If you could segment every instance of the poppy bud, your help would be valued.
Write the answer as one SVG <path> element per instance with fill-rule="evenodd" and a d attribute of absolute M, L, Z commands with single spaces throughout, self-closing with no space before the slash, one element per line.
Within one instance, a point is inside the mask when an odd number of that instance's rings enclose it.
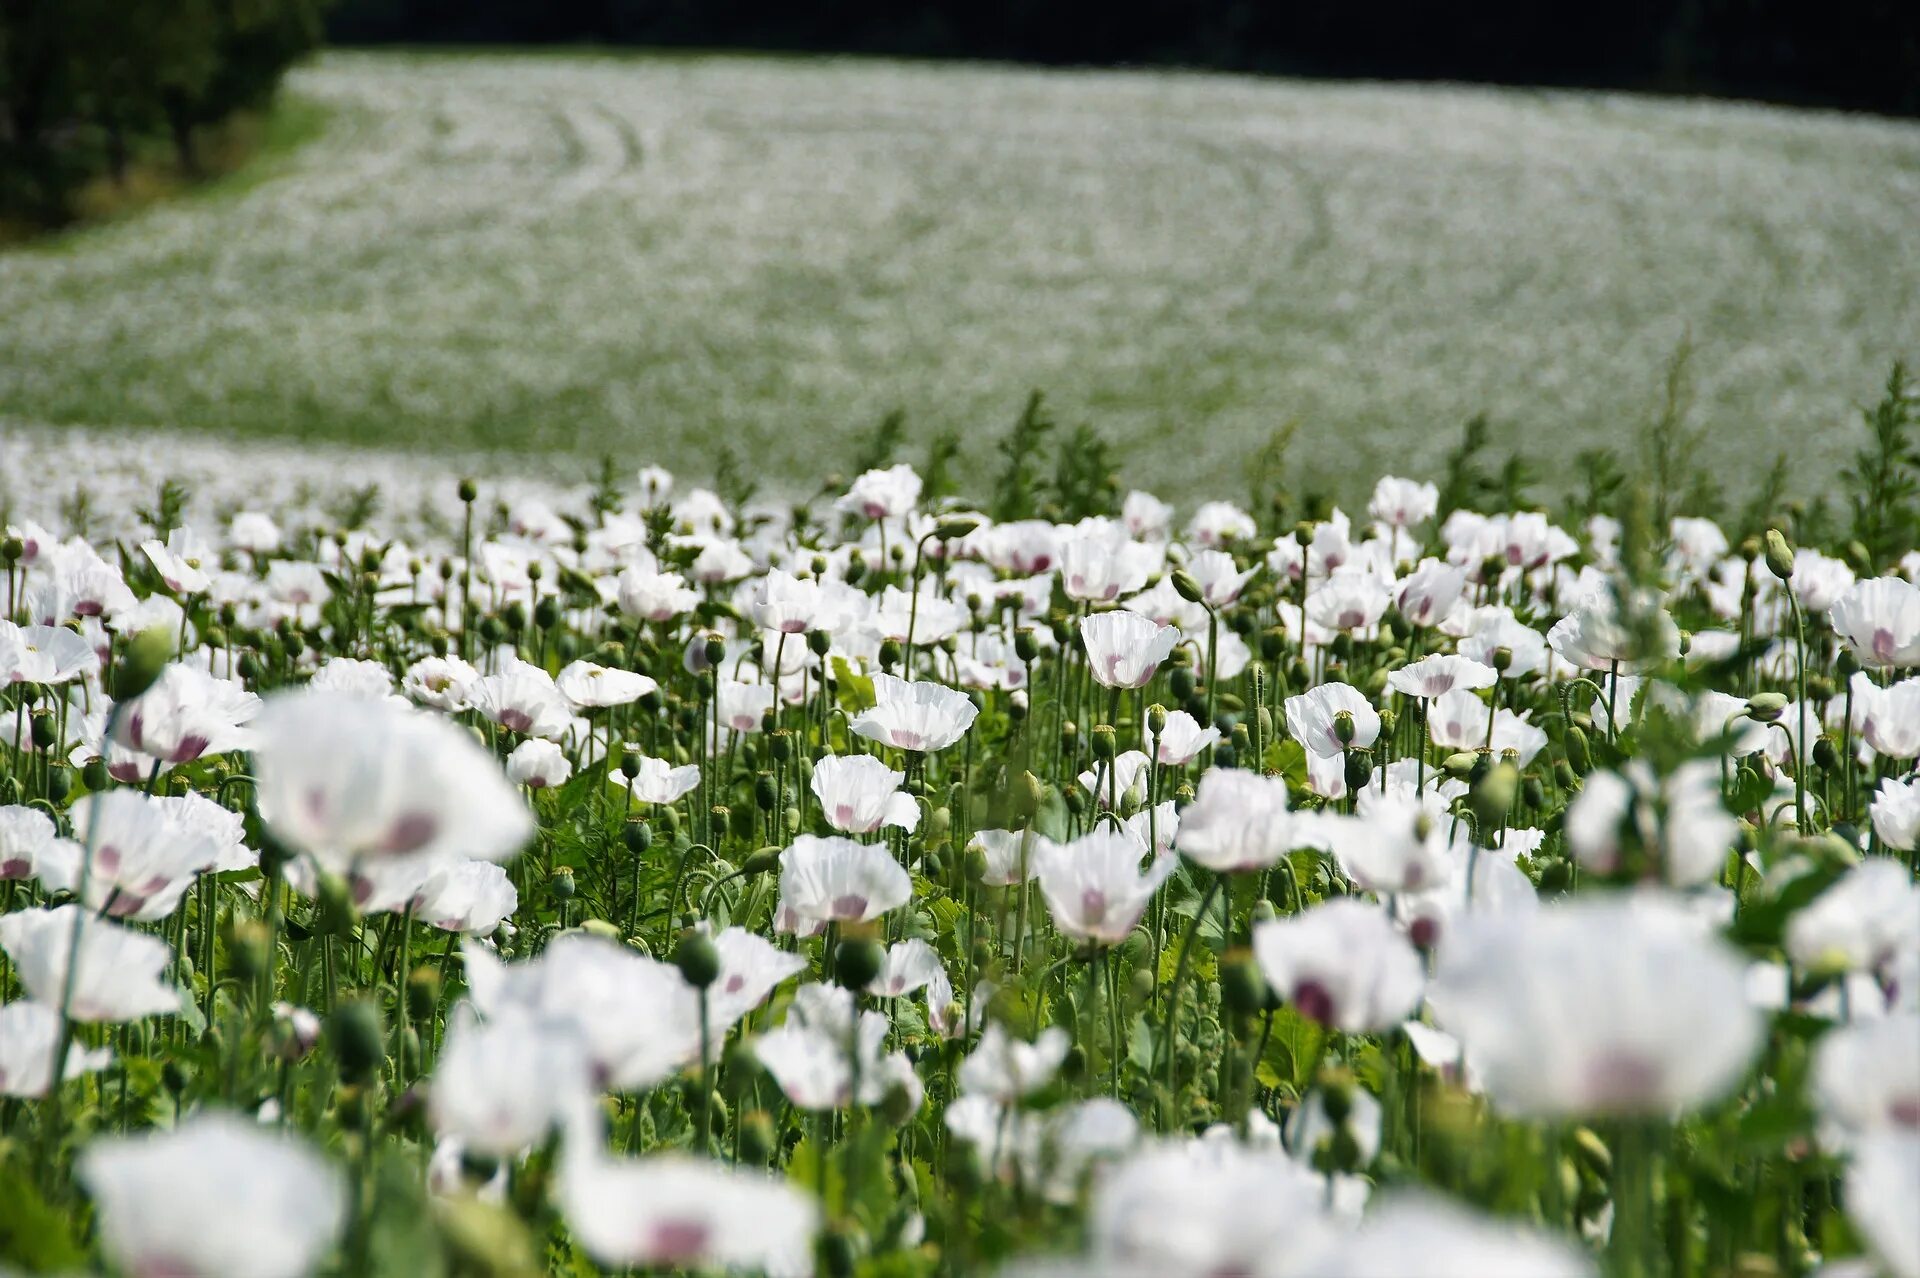
<path fill-rule="evenodd" d="M 151 627 L 134 635 L 128 642 L 121 660 L 114 666 L 112 694 L 115 701 L 127 701 L 142 694 L 154 683 L 173 654 L 175 636 L 167 627 Z"/>
<path fill-rule="evenodd" d="M 351 888 L 343 877 L 331 871 L 322 870 L 318 875 L 316 884 L 317 912 L 317 929 L 323 934 L 342 939 L 351 938 L 358 923 L 358 912 L 353 900 Z"/>
<path fill-rule="evenodd" d="M 862 990 L 878 975 L 885 962 L 885 952 L 878 943 L 868 938 L 855 937 L 843 940 L 836 946 L 833 956 L 833 978 L 840 985 L 854 991 Z"/>
<path fill-rule="evenodd" d="M 358 1082 L 370 1076 L 385 1059 L 383 1019 L 376 1004 L 366 999 L 351 999 L 341 1003 L 331 1015 L 328 1030 L 329 1042 L 343 1078 L 350 1082 Z"/>
<path fill-rule="evenodd" d="M 1539 884 L 1543 891 L 1554 893 L 1564 892 L 1571 885 L 1572 872 L 1570 863 L 1564 859 L 1557 859 L 1550 862 L 1541 870 Z"/>
<path fill-rule="evenodd" d="M 16 563 L 24 556 L 25 548 L 23 539 L 17 536 L 7 536 L 0 544 L 0 556 L 10 566 Z"/>
<path fill-rule="evenodd" d="M 1521 794 L 1523 803 L 1530 808 L 1538 809 L 1545 804 L 1545 790 L 1542 780 L 1537 774 L 1529 773 L 1523 778 Z"/>
<path fill-rule="evenodd" d="M 901 646 L 896 640 L 888 639 L 881 644 L 879 652 L 879 663 L 883 671 L 889 673 L 899 665 L 903 657 L 903 651 Z"/>
<path fill-rule="evenodd" d="M 831 649 L 832 637 L 828 631 L 815 629 L 807 632 L 807 644 L 810 652 L 817 657 L 825 657 Z"/>
<path fill-rule="evenodd" d="M 1788 705 L 1788 700 L 1785 695 L 1777 692 L 1758 693 L 1748 699 L 1745 712 L 1748 717 L 1758 722 L 1770 723 L 1779 719 Z"/>
<path fill-rule="evenodd" d="M 52 771 L 47 779 L 47 793 L 49 798 L 57 803 L 64 801 L 70 793 L 72 784 L 71 773 L 63 769 Z"/>
<path fill-rule="evenodd" d="M 764 1165 L 772 1159 L 775 1151 L 775 1134 L 770 1116 L 763 1110 L 752 1110 L 741 1116 L 738 1126 L 738 1132 L 741 1161 L 747 1165 Z"/>
<path fill-rule="evenodd" d="M 459 500 L 463 503 L 470 504 L 477 499 L 477 486 L 474 480 L 470 478 L 463 478 L 458 482 L 457 493 Z"/>
<path fill-rule="evenodd" d="M 894 1080 L 883 1094 L 879 1109 L 880 1115 L 888 1124 L 896 1128 L 903 1127 L 911 1121 L 917 1109 L 914 1097 L 904 1083 Z"/>
<path fill-rule="evenodd" d="M 32 714 L 30 735 L 33 745 L 38 749 L 44 751 L 53 746 L 57 739 L 57 729 L 50 713 L 44 710 L 37 710 Z"/>
<path fill-rule="evenodd" d="M 1134 1003 L 1143 1003 L 1152 997 L 1157 984 L 1155 974 L 1151 968 L 1142 966 L 1134 969 L 1129 979 L 1129 993 Z"/>
<path fill-rule="evenodd" d="M 1812 755 L 1815 765 L 1825 771 L 1831 772 L 1839 766 L 1839 757 L 1836 744 L 1831 736 L 1823 735 L 1814 740 Z"/>
<path fill-rule="evenodd" d="M 1570 726 L 1566 735 L 1566 747 L 1567 761 L 1577 775 L 1583 776 L 1588 774 L 1592 768 L 1591 751 L 1586 733 L 1578 725 Z"/>
<path fill-rule="evenodd" d="M 754 786 L 755 805 L 763 812 L 773 812 L 778 800 L 778 791 L 771 772 L 761 771 L 756 776 Z"/>
<path fill-rule="evenodd" d="M 246 982 L 256 981 L 268 968 L 271 954 L 267 927 L 259 919 L 247 919 L 233 922 L 227 939 L 228 959 L 236 975 Z"/>
<path fill-rule="evenodd" d="M 740 866 L 740 871 L 744 877 L 756 877 L 773 871 L 778 868 L 781 849 L 771 846 L 764 846 L 751 853 Z"/>
<path fill-rule="evenodd" d="M 1010 800 L 1009 829 L 1023 830 L 1029 827 L 1045 801 L 1046 786 L 1030 771 L 1023 771 L 1011 787 Z"/>
<path fill-rule="evenodd" d="M 83 785 L 90 791 L 103 790 L 111 783 L 107 767 L 104 761 L 98 758 L 90 759 L 83 767 L 81 773 Z"/>
<path fill-rule="evenodd" d="M 426 965 L 419 965 L 409 974 L 406 990 L 406 1001 L 408 1014 L 414 1021 L 425 1021 L 432 1017 L 438 1007 L 441 991 L 441 982 L 436 969 Z"/>
<path fill-rule="evenodd" d="M 1242 1016 L 1250 1016 L 1260 1011 L 1264 1005 L 1266 995 L 1265 980 L 1250 951 L 1236 948 L 1224 955 L 1220 970 L 1220 987 L 1223 1004 L 1233 1012 Z"/>
<path fill-rule="evenodd" d="M 539 601 L 534 610 L 534 621 L 541 629 L 552 629 L 557 625 L 562 617 L 558 600 L 553 596 L 546 596 Z"/>
<path fill-rule="evenodd" d="M 1768 569 L 1781 582 L 1788 582 L 1794 571 L 1794 554 L 1781 531 L 1769 528 L 1765 535 L 1764 544 L 1765 563 Z"/>
<path fill-rule="evenodd" d="M 705 933 L 697 930 L 691 930 L 682 935 L 673 955 L 673 961 L 685 980 L 696 989 L 705 990 L 717 980 L 721 969 L 721 958 L 715 945 Z"/>
<path fill-rule="evenodd" d="M 980 525 L 980 519 L 969 515 L 958 515 L 945 518 L 937 523 L 934 531 L 937 538 L 944 541 L 964 537 L 976 530 Z"/>

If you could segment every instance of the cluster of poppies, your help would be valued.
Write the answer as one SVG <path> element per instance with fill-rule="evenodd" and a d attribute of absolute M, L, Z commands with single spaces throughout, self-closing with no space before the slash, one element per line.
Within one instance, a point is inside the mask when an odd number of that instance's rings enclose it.
<path fill-rule="evenodd" d="M 0 1265 L 236 1278 L 330 1274 L 685 1271 L 1325 1276 L 1832 1273 L 1920 1278 L 1920 679 L 1920 550 L 1894 563 L 1793 545 L 1791 523 L 1733 542 L 1715 523 L 1443 510 L 1432 484 L 1382 478 L 1361 522 L 1338 510 L 1282 527 L 1224 501 L 1179 513 L 1145 491 L 1080 521 L 1005 520 L 923 496 L 904 464 L 794 507 L 740 509 L 651 467 L 616 502 L 604 490 L 486 506 L 463 480 L 452 518 L 400 538 L 252 509 L 100 545 L 28 522 L 6 528 L 0 645 L 0 1170 L 9 1198 Z"/>

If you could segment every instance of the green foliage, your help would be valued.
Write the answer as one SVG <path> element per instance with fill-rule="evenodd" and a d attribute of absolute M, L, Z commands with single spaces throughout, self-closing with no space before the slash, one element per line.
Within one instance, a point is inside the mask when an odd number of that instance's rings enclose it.
<path fill-rule="evenodd" d="M 1694 395 L 1692 372 L 1695 348 L 1690 335 L 1684 336 L 1671 353 L 1664 372 L 1658 409 L 1640 430 L 1637 453 L 1641 461 L 1638 486 L 1649 495 L 1648 515 L 1655 527 L 1664 530 L 1678 514 L 1712 518 L 1718 514 L 1723 494 L 1699 462 L 1706 439 L 1706 427 L 1689 423 Z"/>
<path fill-rule="evenodd" d="M 124 185 L 132 159 L 151 142 L 170 146 L 182 173 L 197 177 L 204 168 L 196 131 L 241 111 L 266 105 L 286 68 L 319 45 L 322 0 L 64 0 L 57 4 L 14 5 L 0 9 L 0 203 L 0 216 L 56 225 L 74 215 L 73 198 L 86 182 L 101 173 Z"/>
<path fill-rule="evenodd" d="M 1905 365 L 1896 362 L 1888 376 L 1880 400 L 1862 413 L 1869 437 L 1842 476 L 1850 496 L 1852 537 L 1866 549 L 1870 562 L 1876 567 L 1890 563 L 1900 552 L 1920 541 L 1920 390 L 1910 381 Z"/>
<path fill-rule="evenodd" d="M 1035 390 L 1030 393 L 1018 418 L 996 446 L 1004 462 L 995 486 L 988 512 L 998 523 L 1033 518 L 1039 513 L 1040 499 L 1035 478 L 1043 472 L 1040 460 L 1044 446 L 1056 424 L 1046 411 L 1042 392 Z"/>
<path fill-rule="evenodd" d="M 853 470 L 855 474 L 889 466 L 896 460 L 904 439 L 906 416 L 904 409 L 895 408 L 884 414 L 876 423 L 869 434 L 859 441 L 854 455 Z"/>

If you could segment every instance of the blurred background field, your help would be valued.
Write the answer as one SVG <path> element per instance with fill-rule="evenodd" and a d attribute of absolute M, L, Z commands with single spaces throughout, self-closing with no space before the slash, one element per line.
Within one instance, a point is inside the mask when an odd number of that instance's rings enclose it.
<path fill-rule="evenodd" d="M 1920 351 L 1920 124 L 1868 116 L 1582 92 L 1279 80 L 1208 74 L 725 54 L 329 52 L 289 76 L 255 162 L 192 196 L 0 254 L 0 430 L 84 424 L 494 455 L 504 464 L 579 473 L 600 453 L 705 471 L 724 440 L 767 486 L 850 459 L 883 414 L 903 409 L 906 458 L 943 433 L 980 464 L 1036 387 L 1061 423 L 1091 422 L 1113 441 L 1124 480 L 1175 495 L 1240 493 L 1251 456 L 1289 426 L 1295 474 L 1347 497 L 1379 471 L 1433 474 L 1470 418 L 1484 413 L 1490 450 L 1529 462 L 1549 492 L 1578 483 L 1571 458 L 1594 445 L 1631 455 L 1665 413 L 1673 353 L 1689 348 L 1677 418 L 1702 435 L 1701 459 L 1740 489 L 1786 450 L 1802 490 L 1828 482 L 1862 438 L 1857 413 L 1894 359 Z"/>

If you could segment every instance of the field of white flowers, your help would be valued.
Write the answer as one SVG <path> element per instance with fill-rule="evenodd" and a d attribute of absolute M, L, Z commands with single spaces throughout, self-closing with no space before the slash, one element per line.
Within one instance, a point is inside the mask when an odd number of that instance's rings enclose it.
<path fill-rule="evenodd" d="M 1638 488 L 1589 516 L 1466 508 L 1431 484 L 1384 476 L 1352 512 L 1186 503 L 1036 475 L 971 507 L 895 463 L 786 504 L 740 503 L 655 466 L 581 486 L 485 483 L 382 465 L 383 507 L 349 455 L 237 449 L 204 469 L 130 451 L 111 433 L 5 445 L 0 461 L 51 481 L 94 461 L 90 505 L 16 499 L 0 561 L 0 1271 L 245 1278 L 713 1273 L 1241 1278 L 1920 1278 L 1920 473 L 1920 398 L 1896 371 L 1872 412 L 1849 503 L 1786 505 L 1751 528 L 1654 513 Z"/>
<path fill-rule="evenodd" d="M 1557 463 L 1582 445 L 1614 443 L 1655 411 L 1661 366 L 1691 336 L 1695 423 L 1713 433 L 1702 461 L 1721 467 L 1790 447 L 1808 486 L 1846 449 L 1852 401 L 1920 331 L 1920 129 L 1910 123 L 1625 97 L 750 58 L 329 54 L 289 87 L 332 113 L 326 135 L 232 190 L 0 259 L 0 416 L 9 422 L 154 427 L 442 449 L 618 451 L 704 471 L 715 437 L 731 440 L 773 476 L 816 472 L 820 449 L 900 406 L 923 437 L 951 430 L 978 456 L 977 429 L 1011 420 L 1030 387 L 1046 390 L 1063 418 L 1096 420 L 1156 488 L 1188 497 L 1238 493 L 1242 460 L 1288 420 L 1304 423 L 1296 460 L 1353 501 L 1381 468 L 1431 471 L 1463 420 L 1487 412 L 1493 444 L 1565 479 Z"/>

